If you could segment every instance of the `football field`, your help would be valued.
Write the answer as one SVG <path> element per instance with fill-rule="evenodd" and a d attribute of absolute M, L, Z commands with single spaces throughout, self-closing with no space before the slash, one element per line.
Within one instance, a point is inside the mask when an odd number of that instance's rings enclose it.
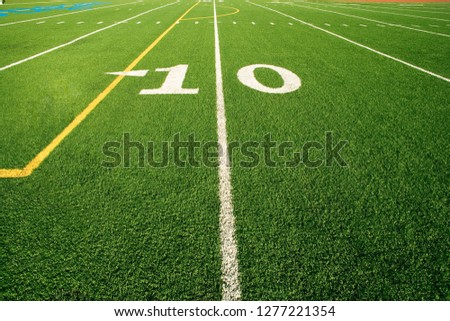
<path fill-rule="evenodd" d="M 450 300 L 450 197 L 450 2 L 424 3 L 351 3 L 320 1 L 222 0 L 111 0 L 95 2 L 10 0 L 0 7 L 0 226 L 0 300 Z"/>

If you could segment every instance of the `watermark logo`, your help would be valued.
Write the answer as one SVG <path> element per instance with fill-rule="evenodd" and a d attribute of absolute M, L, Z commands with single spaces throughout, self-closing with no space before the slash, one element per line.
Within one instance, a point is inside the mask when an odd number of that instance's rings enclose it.
<path fill-rule="evenodd" d="M 189 167 L 209 167 L 213 168 L 219 166 L 219 159 L 223 152 L 223 147 L 216 141 L 201 141 L 196 139 L 195 134 L 192 133 L 183 138 L 180 133 L 176 133 L 171 140 L 158 142 L 150 141 L 144 142 L 133 140 L 130 133 L 124 133 L 120 141 L 108 141 L 103 144 L 102 149 L 103 156 L 102 167 L 109 168 L 121 167 L 125 168 L 134 167 L 145 167 L 164 168 L 170 166 L 174 166 L 182 168 Z M 243 141 L 231 141 L 227 147 L 229 158 L 227 166 L 238 166 L 244 168 L 252 168 L 262 165 L 269 167 L 286 167 L 290 168 L 303 166 L 307 168 L 332 167 L 332 166 L 349 167 L 343 156 L 344 148 L 350 143 L 346 140 L 336 140 L 332 131 L 325 132 L 322 142 L 318 140 L 308 141 L 300 144 L 289 141 L 275 141 L 270 133 L 263 136 L 261 140 Z"/>

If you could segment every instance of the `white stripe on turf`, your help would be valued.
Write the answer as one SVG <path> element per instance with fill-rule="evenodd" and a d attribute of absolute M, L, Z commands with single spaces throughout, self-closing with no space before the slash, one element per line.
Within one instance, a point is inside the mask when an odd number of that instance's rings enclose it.
<path fill-rule="evenodd" d="M 0 23 L 0 27 L 11 25 L 41 20 L 45 19 L 49 19 L 58 17 L 76 14 L 95 10 L 99 10 L 109 8 L 139 3 L 140 2 L 130 2 L 132 3 L 121 4 L 108 6 L 100 7 L 72 12 L 63 14 L 53 15 L 37 18 L 12 22 L 1 24 Z"/>
<path fill-rule="evenodd" d="M 222 73 L 219 38 L 216 8 L 216 1 L 214 0 L 214 27 L 215 49 L 216 86 L 217 106 L 217 121 L 218 141 L 220 149 L 219 158 L 219 187 L 220 209 L 220 233 L 222 261 L 222 296 L 223 300 L 230 301 L 239 300 L 241 295 L 239 279 L 239 273 L 237 253 L 237 245 L 235 237 L 235 220 L 233 212 L 232 196 L 231 175 L 229 165 L 229 159 L 227 141 L 225 106 L 223 90 Z"/>
<path fill-rule="evenodd" d="M 379 51 L 354 41 L 335 33 L 306 22 L 284 13 L 268 7 L 253 3 L 249 1 L 248 3 L 279 14 L 299 22 L 303 24 L 326 33 L 360 47 L 368 50 L 377 54 L 395 61 L 417 70 L 450 83 L 450 79 L 427 70 L 407 62 Z"/>
<path fill-rule="evenodd" d="M 432 11 L 428 11 L 412 9 L 406 8 L 398 8 L 391 6 L 381 7 L 370 5 L 370 8 L 381 9 L 396 10 L 413 12 L 418 13 L 425 13 L 442 14 L 446 14 L 446 15 L 450 14 L 450 13 L 446 12 Z M 356 7 L 360 7 L 359 5 Z M 428 10 L 428 8 L 426 9 Z"/>
<path fill-rule="evenodd" d="M 176 4 L 178 2 L 173 2 L 168 4 L 146 11 L 127 19 L 121 21 L 100 29 L 94 31 L 68 42 L 52 48 L 34 55 L 16 62 L 10 64 L 2 67 L 0 67 L 0 71 L 3 71 L 12 67 L 16 66 L 44 55 L 65 47 L 73 44 L 81 40 L 93 35 L 111 28 L 124 23 L 156 10 L 161 9 L 168 6 Z"/>
<path fill-rule="evenodd" d="M 403 14 L 391 12 L 389 12 L 374 10 L 365 9 L 357 7 L 347 7 L 345 8 L 356 10 L 360 10 L 370 12 L 380 13 L 385 14 L 401 16 L 417 18 L 424 19 L 428 19 L 440 21 L 450 21 L 450 20 L 446 19 L 437 18 L 431 17 L 419 16 L 415 15 Z M 315 2 L 317 3 L 313 3 L 315 4 L 324 6 L 328 7 L 332 7 L 336 8 L 336 6 L 319 3 Z"/>
<path fill-rule="evenodd" d="M 447 37 L 450 37 L 450 35 L 448 34 L 439 33 L 420 29 L 413 28 L 398 24 L 390 23 L 373 19 L 368 18 L 355 15 L 338 12 L 314 7 L 298 5 L 299 4 L 291 4 L 294 6 L 298 7 L 311 9 L 329 13 L 355 18 L 378 23 L 380 24 L 384 24 L 389 26 L 401 28 L 430 34 Z"/>

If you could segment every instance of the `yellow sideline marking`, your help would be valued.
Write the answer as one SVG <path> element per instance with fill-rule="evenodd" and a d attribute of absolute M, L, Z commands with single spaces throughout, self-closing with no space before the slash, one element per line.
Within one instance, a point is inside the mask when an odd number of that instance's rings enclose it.
<path fill-rule="evenodd" d="M 236 8 L 227 6 L 219 6 L 222 8 L 226 8 L 235 10 L 235 11 L 230 13 L 219 15 L 217 15 L 217 18 L 222 17 L 228 16 L 236 14 L 240 12 L 240 10 Z M 181 19 L 184 21 L 193 20 L 208 19 L 212 19 L 215 17 L 213 16 L 205 16 L 203 17 L 196 17 Z"/>
<path fill-rule="evenodd" d="M 29 176 L 49 155 L 83 120 L 87 117 L 122 80 L 125 76 L 120 74 L 70 123 L 63 131 L 54 138 L 52 142 L 48 145 L 38 154 L 22 169 L 0 169 L 0 178 L 17 178 Z M 130 71 L 155 47 L 177 24 L 181 20 L 196 6 L 200 3 L 198 2 L 191 7 L 167 29 L 147 48 L 123 71 L 126 72 Z"/>

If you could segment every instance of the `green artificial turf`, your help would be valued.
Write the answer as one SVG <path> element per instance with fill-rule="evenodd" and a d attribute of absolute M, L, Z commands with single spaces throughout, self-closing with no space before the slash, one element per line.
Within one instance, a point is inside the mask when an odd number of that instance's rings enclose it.
<path fill-rule="evenodd" d="M 240 10 L 237 14 L 218 17 L 228 142 L 261 142 L 268 133 L 278 143 L 290 141 L 298 151 L 309 140 L 325 144 L 326 133 L 331 131 L 335 143 L 340 140 L 348 142 L 341 154 L 348 166 L 290 167 L 284 164 L 286 157 L 274 154 L 275 166 L 266 166 L 262 160 L 253 168 L 241 166 L 248 158 L 238 152 L 233 153 L 232 185 L 241 288 L 243 300 L 449 300 L 449 240 L 449 83 L 245 1 L 229 0 L 217 4 L 219 16 Z M 134 141 L 161 143 L 171 141 L 177 133 L 185 141 L 191 133 L 199 142 L 217 142 L 214 32 L 212 3 L 200 3 L 154 47 L 133 70 L 150 70 L 145 77 L 126 77 L 28 178 L 0 178 L 0 246 L 0 300 L 220 300 L 222 296 L 218 177 L 216 166 L 175 166 L 172 151 L 168 167 L 140 166 L 136 147 L 132 152 L 131 166 L 105 167 L 104 144 L 128 136 Z M 122 71 L 194 4 L 192 0 L 183 0 L 55 51 L 0 72 L 1 137 L 0 169 L 23 168 L 116 78 L 105 73 Z M 369 12 L 331 3 L 274 4 L 264 0 L 251 1 L 284 13 L 440 75 L 449 78 L 449 38 L 391 26 L 379 27 L 377 23 L 312 9 L 319 8 L 407 26 L 418 25 L 428 31 L 450 34 L 450 22 Z M 171 1 L 145 0 L 138 3 L 49 19 L 43 24 L 28 22 L 1 27 L 0 68 Z M 262 93 L 243 85 L 237 78 L 238 69 L 255 64 L 276 65 L 299 75 L 303 85 L 296 91 L 282 95 Z M 154 70 L 188 64 L 183 88 L 199 88 L 198 95 L 138 95 L 141 90 L 161 87 L 168 73 Z M 446 19 L 450 8 L 447 4 L 430 4 L 406 12 L 391 4 L 363 4 L 360 8 Z M 271 70 L 257 69 L 254 76 L 268 88 L 283 85 L 281 77 Z M 0 24 L 64 13 L 59 11 L 20 16 L 0 17 Z M 113 0 L 104 6 L 128 2 Z M 324 157 L 318 150 L 312 156 Z"/>

